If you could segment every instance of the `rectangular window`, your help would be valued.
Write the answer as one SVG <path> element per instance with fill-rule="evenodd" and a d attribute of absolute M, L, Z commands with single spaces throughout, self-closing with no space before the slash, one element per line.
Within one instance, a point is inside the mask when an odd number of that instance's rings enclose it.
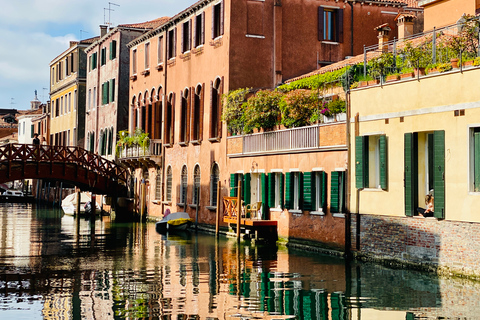
<path fill-rule="evenodd" d="M 373 135 L 369 136 L 360 136 L 356 137 L 355 148 L 355 168 L 356 172 L 355 176 L 357 189 L 368 188 L 387 189 L 387 140 L 385 135 Z"/>
<path fill-rule="evenodd" d="M 223 13 L 223 1 L 214 6 L 213 8 L 212 21 L 212 39 L 214 39 L 222 35 L 223 35 L 224 22 Z"/>
<path fill-rule="evenodd" d="M 58 79 L 61 80 L 63 79 L 62 68 L 62 62 L 59 62 L 58 65 L 57 69 L 58 71 Z"/>
<path fill-rule="evenodd" d="M 245 187 L 244 200 L 247 207 L 247 216 L 261 219 L 265 220 L 267 211 L 266 206 L 268 202 L 267 186 L 268 182 L 267 176 L 263 173 L 246 173 L 244 177 L 245 177 Z M 246 199 L 249 199 L 248 203 Z"/>
<path fill-rule="evenodd" d="M 309 211 L 321 212 L 325 212 L 326 206 L 327 189 L 326 174 L 324 171 L 313 171 L 303 173 L 303 209 Z"/>
<path fill-rule="evenodd" d="M 97 52 L 96 52 L 92 54 L 90 58 L 91 58 L 90 61 L 90 70 L 92 70 L 96 69 L 97 65 Z"/>
<path fill-rule="evenodd" d="M 132 52 L 132 73 L 133 75 L 137 74 L 137 51 L 135 48 Z"/>
<path fill-rule="evenodd" d="M 101 66 L 105 65 L 106 63 L 106 47 L 105 47 L 101 49 Z"/>
<path fill-rule="evenodd" d="M 205 42 L 204 31 L 204 24 L 205 26 L 204 20 L 205 12 L 202 12 L 202 13 L 196 16 L 195 19 L 195 24 L 194 43 L 194 47 L 202 46 Z"/>
<path fill-rule="evenodd" d="M 243 182 L 244 178 L 243 179 L 243 174 L 239 173 L 234 173 L 236 174 L 230 174 L 230 197 L 237 197 L 238 195 L 238 182 L 241 181 Z"/>
<path fill-rule="evenodd" d="M 156 176 L 155 193 L 155 199 L 157 200 L 161 200 L 161 191 L 162 187 L 161 174 L 161 170 L 159 169 L 158 168 Z"/>
<path fill-rule="evenodd" d="M 175 52 L 175 47 L 176 43 L 175 38 L 175 30 L 177 29 L 173 29 L 168 31 L 167 48 L 167 59 L 171 59 L 175 57 L 176 53 Z"/>
<path fill-rule="evenodd" d="M 283 198 L 284 180 L 284 176 L 282 172 L 272 172 L 268 174 L 268 204 L 269 208 L 274 209 L 282 209 L 284 200 Z"/>
<path fill-rule="evenodd" d="M 88 110 L 90 110 L 91 106 L 91 102 L 92 96 L 91 98 L 92 91 L 93 90 L 89 89 L 88 94 L 88 105 L 87 103 L 88 107 Z"/>
<path fill-rule="evenodd" d="M 163 63 L 163 36 L 160 36 L 158 39 L 157 57 L 157 63 L 159 64 Z"/>
<path fill-rule="evenodd" d="M 109 47 L 110 59 L 111 60 L 115 59 L 116 57 L 116 50 L 117 42 L 116 40 L 112 40 L 110 43 Z"/>
<path fill-rule="evenodd" d="M 74 69 L 75 63 L 75 57 L 74 53 L 71 53 L 70 58 L 70 62 L 71 66 L 70 71 L 71 69 L 71 73 L 75 72 L 75 67 Z"/>
<path fill-rule="evenodd" d="M 63 97 L 63 95 L 60 99 L 60 115 L 63 115 L 63 99 L 64 101 Z"/>
<path fill-rule="evenodd" d="M 303 178 L 303 174 L 300 172 L 287 172 L 285 175 L 285 207 L 290 210 L 296 210 L 300 211 L 302 209 L 302 205 L 301 201 L 302 197 L 301 191 L 302 191 Z"/>
<path fill-rule="evenodd" d="M 68 112 L 71 112 L 71 93 L 69 93 L 68 96 Z"/>
<path fill-rule="evenodd" d="M 410 216 L 417 215 L 417 207 L 424 206 L 424 199 L 426 194 L 433 193 L 434 199 L 434 217 L 442 219 L 445 217 L 445 131 L 441 130 L 440 131 L 428 132 L 421 132 L 405 133 L 404 138 L 404 175 L 405 215 Z"/>
<path fill-rule="evenodd" d="M 190 20 L 188 21 L 183 23 L 182 28 L 182 53 L 184 53 L 191 50 L 191 29 Z"/>
<path fill-rule="evenodd" d="M 480 127 L 470 128 L 470 186 L 469 191 L 474 192 L 480 192 Z"/>
<path fill-rule="evenodd" d="M 145 69 L 149 69 L 149 59 L 150 43 L 145 43 Z"/>
<path fill-rule="evenodd" d="M 109 102 L 113 102 L 115 97 L 115 79 L 111 79 L 110 81 L 109 90 Z"/>
<path fill-rule="evenodd" d="M 69 57 L 66 57 L 65 62 L 65 71 L 67 77 L 69 74 Z"/>
<path fill-rule="evenodd" d="M 330 211 L 332 214 L 337 213 L 345 213 L 346 195 L 346 171 L 331 171 L 331 190 L 330 207 Z"/>
<path fill-rule="evenodd" d="M 60 105 L 59 101 L 60 101 L 58 97 L 55 102 L 55 117 L 58 117 L 60 113 L 60 108 L 59 110 Z"/>
<path fill-rule="evenodd" d="M 93 89 L 93 107 L 96 107 L 97 103 L 97 89 L 95 86 Z"/>
<path fill-rule="evenodd" d="M 334 8 L 318 7 L 318 40 L 322 41 L 343 42 L 343 9 L 338 8 Z"/>

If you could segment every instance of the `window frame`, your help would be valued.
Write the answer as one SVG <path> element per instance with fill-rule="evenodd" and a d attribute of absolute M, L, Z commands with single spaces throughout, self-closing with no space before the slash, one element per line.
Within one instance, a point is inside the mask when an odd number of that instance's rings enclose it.
<path fill-rule="evenodd" d="M 218 184 L 220 176 L 220 172 L 218 164 L 214 162 L 211 169 L 210 182 L 210 199 L 209 203 L 211 207 L 217 207 L 217 200 Z"/>
<path fill-rule="evenodd" d="M 344 21 L 343 17 L 344 13 L 342 8 L 335 6 L 318 6 L 318 40 L 322 42 L 331 43 L 343 43 L 343 27 Z M 327 36 L 327 34 L 325 34 L 331 30 L 331 36 Z M 329 20 L 327 16 L 330 13 L 331 15 Z"/>
<path fill-rule="evenodd" d="M 181 206 L 185 207 L 185 206 L 187 202 L 188 182 L 188 169 L 186 165 L 183 165 L 182 168 L 180 178 L 180 186 L 179 201 L 178 205 Z"/>
<path fill-rule="evenodd" d="M 196 164 L 194 168 L 193 177 L 192 199 L 192 203 L 191 201 L 192 206 L 200 205 L 200 201 L 201 181 L 201 172 L 200 165 Z"/>
<path fill-rule="evenodd" d="M 167 202 L 171 202 L 172 200 L 172 182 L 173 178 L 172 167 L 170 164 L 167 168 L 166 180 L 165 197 L 165 198 Z"/>

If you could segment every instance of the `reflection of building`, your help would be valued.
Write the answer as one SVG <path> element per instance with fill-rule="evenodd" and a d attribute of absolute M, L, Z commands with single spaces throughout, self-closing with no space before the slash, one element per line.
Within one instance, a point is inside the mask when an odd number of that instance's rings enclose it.
<path fill-rule="evenodd" d="M 99 37 L 78 41 L 70 41 L 70 47 L 50 62 L 50 97 L 51 101 L 50 124 L 50 135 L 49 144 L 56 145 L 72 146 L 83 145 L 83 141 L 85 130 L 85 108 L 86 62 L 86 58 L 85 49 Z"/>

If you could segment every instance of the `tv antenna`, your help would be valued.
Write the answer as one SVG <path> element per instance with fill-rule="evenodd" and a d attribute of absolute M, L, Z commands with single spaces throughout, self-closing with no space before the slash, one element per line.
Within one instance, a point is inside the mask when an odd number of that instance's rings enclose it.
<path fill-rule="evenodd" d="M 107 4 L 109 5 L 108 8 L 104 8 L 104 24 L 108 25 L 110 28 L 112 24 L 111 21 L 111 12 L 115 10 L 110 7 L 113 5 L 119 7 L 120 7 L 120 5 L 110 2 Z M 108 11 L 108 23 L 105 19 L 105 11 Z"/>
<path fill-rule="evenodd" d="M 14 98 L 11 98 L 11 100 L 10 104 L 13 105 L 17 103 L 14 102 Z"/>
<path fill-rule="evenodd" d="M 81 41 L 83 36 L 82 33 L 89 33 L 87 31 L 81 30 L 80 31 L 80 41 Z"/>

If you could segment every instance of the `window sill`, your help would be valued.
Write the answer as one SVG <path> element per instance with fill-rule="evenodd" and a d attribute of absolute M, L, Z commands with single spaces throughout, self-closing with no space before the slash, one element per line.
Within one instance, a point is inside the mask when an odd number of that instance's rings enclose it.
<path fill-rule="evenodd" d="M 197 46 L 196 48 L 192 49 L 192 54 L 197 55 L 199 55 L 203 53 L 204 49 L 203 43 L 202 45 Z"/>
<path fill-rule="evenodd" d="M 186 206 L 186 204 L 184 203 L 177 203 L 176 205 L 180 207 L 181 207 L 185 208 Z"/>
<path fill-rule="evenodd" d="M 334 45 L 338 45 L 340 44 L 339 42 L 331 41 L 321 41 L 322 44 Z"/>
<path fill-rule="evenodd" d="M 265 36 L 261 35 L 258 35 L 246 34 L 246 37 L 249 38 L 265 39 Z"/>
<path fill-rule="evenodd" d="M 130 80 L 135 81 L 137 80 L 137 75 L 132 75 L 130 78 Z"/>
<path fill-rule="evenodd" d="M 216 38 L 211 41 L 210 42 L 209 44 L 215 48 L 221 47 L 223 44 L 223 36 L 220 36 Z"/>
<path fill-rule="evenodd" d="M 165 142 L 164 147 L 169 148 L 173 146 L 173 144 L 167 143 L 166 144 Z"/>
<path fill-rule="evenodd" d="M 363 191 L 374 192 L 380 192 L 385 191 L 385 190 L 381 188 L 377 188 L 371 187 L 373 188 L 364 188 Z"/>
<path fill-rule="evenodd" d="M 165 205 L 167 205 L 171 206 L 172 202 L 170 201 L 162 201 L 161 203 Z"/>
<path fill-rule="evenodd" d="M 180 58 L 181 59 L 185 61 L 186 61 L 190 60 L 191 56 L 191 52 L 190 51 L 190 50 L 183 53 L 179 56 Z"/>
<path fill-rule="evenodd" d="M 148 70 L 144 70 L 143 72 L 140 73 L 144 76 L 148 76 L 150 74 L 150 70 L 146 69 Z"/>
<path fill-rule="evenodd" d="M 211 211 L 216 211 L 217 210 L 217 206 L 206 206 L 207 209 Z"/>
<path fill-rule="evenodd" d="M 321 211 L 311 211 L 310 214 L 311 215 L 325 216 L 325 212 Z"/>
<path fill-rule="evenodd" d="M 193 208 L 197 208 L 197 205 L 195 204 L 189 204 L 188 207 Z M 198 208 L 200 208 L 200 205 L 198 205 Z"/>
<path fill-rule="evenodd" d="M 289 210 L 288 209 L 289 213 L 297 214 L 301 214 L 304 212 L 301 210 Z"/>
<path fill-rule="evenodd" d="M 220 142 L 220 138 L 218 137 L 214 137 L 216 138 L 209 138 L 208 141 L 213 143 Z"/>
<path fill-rule="evenodd" d="M 189 144 L 186 142 L 179 142 L 178 144 L 181 146 L 186 146 Z"/>
<path fill-rule="evenodd" d="M 343 213 L 333 213 L 332 216 L 336 218 L 345 218 L 345 214 Z"/>
<path fill-rule="evenodd" d="M 284 210 L 280 208 L 270 208 L 270 211 L 273 212 L 281 212 Z"/>
<path fill-rule="evenodd" d="M 152 203 L 158 205 L 162 204 L 162 201 L 160 200 L 152 200 Z"/>
<path fill-rule="evenodd" d="M 200 145 L 201 144 L 201 140 L 194 140 L 190 141 L 193 145 Z"/>

